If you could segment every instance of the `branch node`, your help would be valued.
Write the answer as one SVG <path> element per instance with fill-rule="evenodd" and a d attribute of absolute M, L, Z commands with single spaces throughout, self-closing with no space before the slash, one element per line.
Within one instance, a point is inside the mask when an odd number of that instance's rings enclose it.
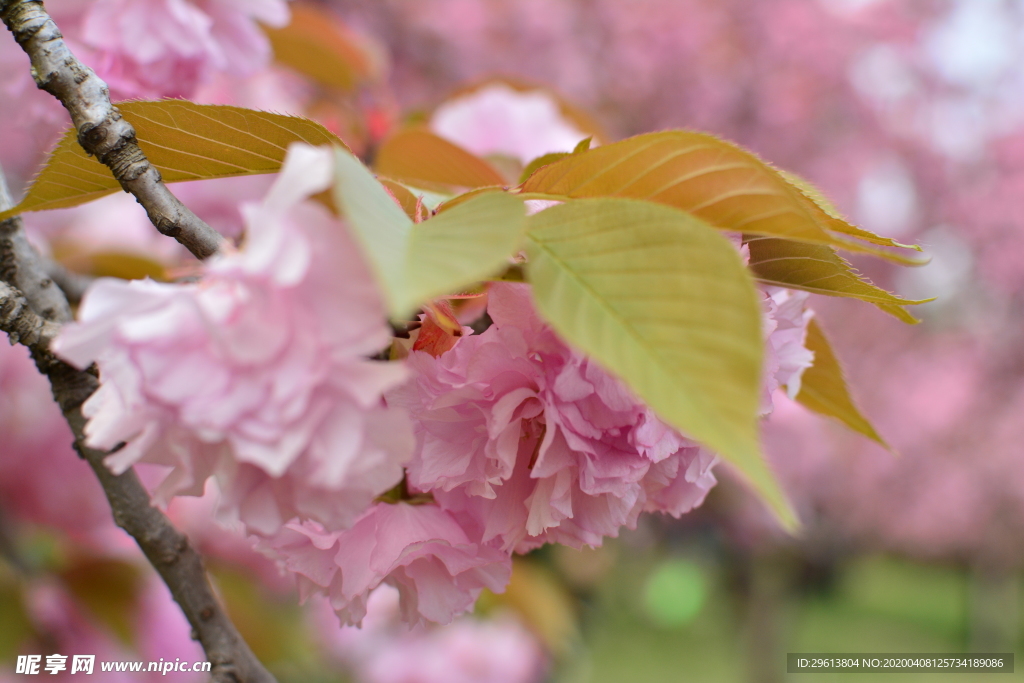
<path fill-rule="evenodd" d="M 126 141 L 125 143 L 105 154 L 101 161 L 109 166 L 115 178 L 123 184 L 135 180 L 152 167 L 139 147 Z"/>

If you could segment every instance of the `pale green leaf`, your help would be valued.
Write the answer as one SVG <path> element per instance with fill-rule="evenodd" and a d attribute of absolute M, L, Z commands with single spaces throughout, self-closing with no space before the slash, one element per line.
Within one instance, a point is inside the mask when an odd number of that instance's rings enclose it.
<path fill-rule="evenodd" d="M 916 264 L 920 262 L 851 238 L 872 235 L 831 216 L 810 197 L 776 169 L 748 151 L 707 133 L 677 130 L 642 135 L 568 156 L 536 171 L 521 186 L 521 192 L 573 198 L 596 197 L 619 197 L 650 200 L 688 211 L 719 229 L 834 246 L 848 250 L 864 252 L 906 264 Z"/>
<path fill-rule="evenodd" d="M 404 303 L 408 310 L 427 300 L 455 292 L 466 286 L 502 272 L 508 267 L 510 258 L 521 246 L 525 224 L 525 206 L 522 200 L 503 192 L 491 192 L 477 196 L 414 227 L 407 253 L 407 291 Z"/>
<path fill-rule="evenodd" d="M 398 132 L 383 142 L 377 153 L 374 162 L 374 170 L 381 174 L 426 189 L 444 190 L 452 187 L 473 188 L 494 185 L 502 186 L 507 183 L 499 171 L 483 159 L 421 127 L 415 127 Z"/>
<path fill-rule="evenodd" d="M 795 526 L 795 518 L 760 452 L 757 425 L 763 347 L 760 303 L 753 281 L 734 247 L 724 236 L 690 214 L 652 203 L 615 199 L 594 199 L 567 203 L 541 212 L 527 219 L 527 272 L 540 312 L 558 333 L 620 377 L 664 419 L 685 434 L 711 447 L 736 466 L 753 484 L 787 526 Z"/>
<path fill-rule="evenodd" d="M 801 381 L 801 386 L 797 401 L 817 413 L 838 419 L 851 429 L 875 441 L 884 447 L 890 448 L 867 418 L 862 414 L 851 396 L 843 370 L 827 338 L 817 321 L 812 319 L 809 324 L 805 346 L 814 353 L 813 366 L 804 371 Z"/>
<path fill-rule="evenodd" d="M 154 102 L 128 102 L 117 104 L 121 113 L 135 128 L 140 146 L 168 183 L 215 178 L 273 173 L 280 169 L 289 145 L 294 142 L 305 142 L 312 145 L 330 144 L 344 146 L 342 141 L 319 124 L 307 119 L 221 105 L 200 105 L 178 99 Z M 62 138 L 19 205 L 0 214 L 0 219 L 27 212 L 76 206 L 122 190 L 108 168 L 86 154 L 77 142 L 75 130 L 69 130 Z"/>
<path fill-rule="evenodd" d="M 359 240 L 381 284 L 390 312 L 397 317 L 409 313 L 404 309 L 405 293 L 405 268 L 410 235 L 414 222 L 392 198 L 369 170 L 355 157 L 343 150 L 337 150 L 335 156 L 335 182 L 333 190 L 335 205 L 346 218 Z"/>
<path fill-rule="evenodd" d="M 749 266 L 757 278 L 764 283 L 802 290 L 824 295 L 854 298 L 869 302 L 906 323 L 914 324 L 920 322 L 905 310 L 903 306 L 926 303 L 920 300 L 906 300 L 879 288 L 861 275 L 831 247 L 780 239 L 754 237 L 746 239 L 750 253 Z"/>
<path fill-rule="evenodd" d="M 449 294 L 505 269 L 509 258 L 520 244 L 525 223 L 525 207 L 521 200 L 505 193 L 491 192 L 480 195 L 416 225 L 387 193 L 368 169 L 347 152 L 339 150 L 336 155 L 336 181 L 334 192 L 336 204 L 349 221 L 364 249 L 382 286 L 390 313 L 397 318 L 407 316 L 419 305 L 433 298 Z"/>

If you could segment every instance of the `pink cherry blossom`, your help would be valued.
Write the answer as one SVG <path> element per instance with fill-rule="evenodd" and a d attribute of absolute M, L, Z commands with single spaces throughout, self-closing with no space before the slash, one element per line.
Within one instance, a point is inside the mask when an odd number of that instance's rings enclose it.
<path fill-rule="evenodd" d="M 440 629 L 415 631 L 393 639 L 386 648 L 379 648 L 362 662 L 360 679 L 366 683 L 535 683 L 543 679 L 543 655 L 537 642 L 522 626 L 512 619 L 486 620 L 466 618 Z"/>
<path fill-rule="evenodd" d="M 574 546 L 599 545 L 603 537 L 617 535 L 620 526 L 632 526 L 645 508 L 679 515 L 700 503 L 715 481 L 710 470 L 716 459 L 660 421 L 615 378 L 560 340 L 535 314 L 527 285 L 495 284 L 490 288 L 488 310 L 495 324 L 484 333 L 462 338 L 451 350 L 437 358 L 414 350 L 407 361 L 416 375 L 410 383 L 389 394 L 389 403 L 405 406 L 414 417 L 418 447 L 407 473 L 411 488 L 430 492 L 442 507 L 453 512 L 486 543 L 497 542 L 505 549 L 523 552 L 551 541 Z"/>
<path fill-rule="evenodd" d="M 477 155 L 502 154 L 517 158 L 524 164 L 547 153 L 571 151 L 587 134 L 579 130 L 560 113 L 558 103 L 542 90 L 521 92 L 501 83 L 493 83 L 471 93 L 445 102 L 433 114 L 430 125 L 434 132 L 458 144 Z"/>
<path fill-rule="evenodd" d="M 274 26 L 284 26 L 289 18 L 286 0 L 95 0 L 86 12 L 77 38 L 94 51 L 91 60 L 95 69 L 121 97 L 188 96 L 216 70 L 245 76 L 253 73 L 268 64 L 271 46 L 256 22 Z"/>
<path fill-rule="evenodd" d="M 88 444 L 105 450 L 126 443 L 107 460 L 117 473 L 140 461 L 172 467 L 156 493 L 162 502 L 177 494 L 200 495 L 207 476 L 217 473 L 226 505 L 254 532 L 271 533 L 294 516 L 306 516 L 344 527 L 377 495 L 397 483 L 412 443 L 406 415 L 383 406 L 381 394 L 406 376 L 401 366 L 366 359 L 391 340 L 381 302 L 368 268 L 344 227 L 320 206 L 301 201 L 327 187 L 331 179 L 331 151 L 294 144 L 279 177 L 262 203 L 242 206 L 248 236 L 243 247 L 210 261 L 196 285 L 99 280 L 90 288 L 80 309 L 79 322 L 68 326 L 54 344 L 55 351 L 80 368 L 96 361 L 103 384 L 84 406 Z"/>
<path fill-rule="evenodd" d="M 763 303 L 764 313 L 764 333 L 766 337 L 764 380 L 764 392 L 762 412 L 769 413 L 772 407 L 771 396 L 776 389 L 784 387 L 789 398 L 795 398 L 800 390 L 803 372 L 813 364 L 814 354 L 805 347 L 808 325 L 814 314 L 806 305 L 809 293 L 769 286 Z"/>
<path fill-rule="evenodd" d="M 548 663 L 541 643 L 513 613 L 502 610 L 489 613 L 485 618 L 466 614 L 445 627 L 429 624 L 410 627 L 402 622 L 399 591 L 388 585 L 382 585 L 372 592 L 367 602 L 367 613 L 360 627 L 338 627 L 338 620 L 326 598 L 316 595 L 306 603 L 306 615 L 310 630 L 325 653 L 353 672 L 353 678 L 360 683 L 538 683 L 544 679 Z"/>
<path fill-rule="evenodd" d="M 262 547 L 281 560 L 284 567 L 297 575 L 300 592 L 304 597 L 318 593 L 327 594 L 342 623 L 359 624 L 366 615 L 369 595 L 383 583 L 399 589 L 402 618 L 411 625 L 426 620 L 447 624 L 458 614 L 470 608 L 484 587 L 499 593 L 509 581 L 511 569 L 511 556 L 493 547 L 474 541 L 451 514 L 433 504 L 420 505 L 379 503 L 370 507 L 348 530 L 331 532 L 315 522 L 289 523 L 273 538 L 263 542 Z"/>

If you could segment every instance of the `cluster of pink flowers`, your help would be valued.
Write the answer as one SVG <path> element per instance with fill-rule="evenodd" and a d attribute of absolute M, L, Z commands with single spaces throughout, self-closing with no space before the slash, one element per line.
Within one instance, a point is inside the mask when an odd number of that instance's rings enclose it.
<path fill-rule="evenodd" d="M 330 152 L 296 144 L 263 203 L 245 205 L 246 239 L 243 246 L 205 264 L 199 283 L 100 280 L 88 291 L 76 324 L 66 327 L 53 348 L 77 367 L 98 364 L 103 386 L 85 405 L 88 444 L 113 451 L 107 462 L 117 473 L 138 462 L 170 468 L 156 490 L 159 502 L 179 494 L 199 495 L 212 475 L 221 490 L 221 515 L 238 519 L 249 533 L 260 536 L 262 548 L 298 577 L 304 594 L 326 593 L 344 623 L 361 621 L 369 594 L 384 582 L 399 588 L 405 620 L 446 622 L 472 605 L 482 589 L 502 590 L 511 572 L 511 555 L 553 542 L 574 546 L 597 545 L 650 510 L 678 516 L 699 504 L 713 484 L 714 455 L 664 424 L 617 379 L 559 339 L 534 311 L 528 284 L 494 283 L 489 288 L 487 309 L 494 324 L 484 332 L 411 351 L 404 363 L 369 360 L 392 340 L 375 282 L 344 225 L 307 199 L 331 183 Z M 766 386 L 794 385 L 811 359 L 802 342 L 808 318 L 803 296 L 777 291 L 764 299 L 770 364 Z"/>
<path fill-rule="evenodd" d="M 494 324 L 479 335 L 466 328 L 448 343 L 415 344 L 404 363 L 369 360 L 392 340 L 376 285 L 345 225 L 306 198 L 329 187 L 332 177 L 330 151 L 295 144 L 280 175 L 262 203 L 242 206 L 247 235 L 243 246 L 205 264 L 199 283 L 99 280 L 85 296 L 77 323 L 66 327 L 53 348 L 78 367 L 98 364 L 103 386 L 84 406 L 89 445 L 114 451 L 107 461 L 116 473 L 142 461 L 170 468 L 156 491 L 160 503 L 180 494 L 200 495 L 212 475 L 221 490 L 221 515 L 239 520 L 267 552 L 298 577 L 303 594 L 326 593 L 343 623 L 361 622 L 370 593 L 383 583 L 398 588 L 405 620 L 447 622 L 471 606 L 483 588 L 502 591 L 511 573 L 511 556 L 548 543 L 597 546 L 649 510 L 678 516 L 699 505 L 716 481 L 711 471 L 718 458 L 662 422 L 617 379 L 557 337 L 535 312 L 528 284 L 491 283 L 486 308 Z M 811 357 L 802 344 L 810 314 L 804 309 L 805 297 L 780 290 L 765 295 L 769 390 L 785 383 L 792 392 Z"/>
<path fill-rule="evenodd" d="M 334 525 L 348 525 L 375 496 L 397 483 L 412 445 L 405 416 L 382 407 L 381 393 L 405 379 L 403 367 L 366 359 L 391 341 L 382 306 L 366 267 L 347 233 L 322 207 L 299 201 L 328 187 L 331 177 L 329 151 L 297 146 L 263 204 L 243 206 L 248 231 L 244 248 L 207 263 L 201 283 L 163 284 L 147 281 L 98 280 L 83 301 L 78 323 L 65 329 L 54 349 L 80 368 L 96 362 L 103 378 L 102 388 L 85 404 L 89 445 L 106 449 L 128 443 L 108 459 L 115 472 L 141 461 L 173 468 L 157 490 L 160 500 L 179 493 L 200 494 L 207 476 L 217 474 L 227 509 L 237 515 L 251 531 L 271 534 L 296 515 Z"/>
<path fill-rule="evenodd" d="M 655 510 L 680 515 L 699 503 L 715 481 L 710 471 L 715 458 L 664 424 L 614 377 L 561 341 L 535 313 L 527 284 L 494 283 L 490 286 L 488 311 L 495 324 L 482 334 L 464 337 L 451 350 L 437 357 L 415 350 L 407 360 L 415 380 L 388 395 L 390 403 L 406 407 L 414 419 L 418 439 L 416 453 L 407 470 L 410 488 L 432 494 L 437 503 L 459 515 L 485 541 L 508 551 L 525 552 L 550 541 L 573 546 L 597 545 L 624 525 L 633 525 L 642 510 Z"/>

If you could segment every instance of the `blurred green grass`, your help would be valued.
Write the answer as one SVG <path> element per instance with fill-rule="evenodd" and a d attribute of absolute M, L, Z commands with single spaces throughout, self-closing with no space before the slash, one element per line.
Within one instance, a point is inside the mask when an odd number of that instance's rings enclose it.
<path fill-rule="evenodd" d="M 666 557 L 628 551 L 619 553 L 613 569 L 582 602 L 583 641 L 575 656 L 567 660 L 554 677 L 555 683 L 678 683 L 682 681 L 717 683 L 775 682 L 822 683 L 856 680 L 886 682 L 976 681 L 994 683 L 993 674 L 906 674 L 785 674 L 786 652 L 860 652 L 961 653 L 971 651 L 971 574 L 964 565 L 919 562 L 899 557 L 877 555 L 854 558 L 835 565 L 823 586 L 808 585 L 790 560 L 773 557 L 747 558 L 739 570 L 723 564 L 720 556 L 683 548 Z M 652 603 L 659 604 L 649 582 L 668 562 L 700 568 L 706 592 L 698 613 L 690 621 L 666 619 L 659 611 L 671 609 L 672 595 L 652 611 Z M 1021 638 L 1014 627 L 1013 640 L 1020 667 Z M 1005 605 L 1015 615 L 1021 613 L 1020 605 Z"/>

